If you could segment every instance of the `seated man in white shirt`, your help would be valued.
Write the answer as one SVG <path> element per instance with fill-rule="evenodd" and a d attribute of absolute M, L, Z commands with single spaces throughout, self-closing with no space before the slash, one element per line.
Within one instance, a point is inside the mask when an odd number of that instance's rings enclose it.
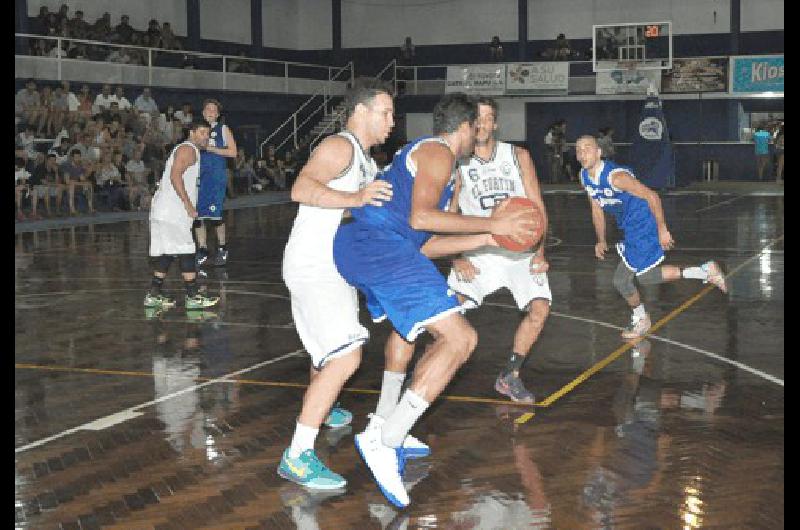
<path fill-rule="evenodd" d="M 104 83 L 101 93 L 96 96 L 92 109 L 93 117 L 109 109 L 112 101 L 117 101 L 116 97 L 112 94 L 110 85 Z"/>

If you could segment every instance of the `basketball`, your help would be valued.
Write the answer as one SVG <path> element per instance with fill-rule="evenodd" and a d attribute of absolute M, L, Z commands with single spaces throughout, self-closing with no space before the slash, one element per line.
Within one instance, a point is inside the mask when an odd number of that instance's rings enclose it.
<path fill-rule="evenodd" d="M 532 201 L 525 197 L 512 197 L 496 205 L 492 213 L 493 216 L 499 212 L 525 210 L 530 210 L 535 222 L 535 230 L 531 238 L 521 242 L 519 242 L 507 236 L 493 234 L 493 239 L 502 247 L 509 250 L 519 252 L 524 252 L 528 251 L 542 239 L 544 221 L 542 213 Z"/>

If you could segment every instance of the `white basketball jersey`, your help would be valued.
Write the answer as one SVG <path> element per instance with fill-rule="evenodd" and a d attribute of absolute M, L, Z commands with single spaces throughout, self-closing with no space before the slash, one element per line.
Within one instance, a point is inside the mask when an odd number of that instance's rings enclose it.
<path fill-rule="evenodd" d="M 297 273 L 302 269 L 336 268 L 333 262 L 333 240 L 342 218 L 345 208 L 325 208 L 300 204 L 287 244 L 284 257 L 284 275 Z M 377 164 L 364 150 L 357 139 L 346 130 L 337 134 L 352 143 L 353 155 L 350 165 L 340 176 L 328 182 L 328 187 L 337 191 L 356 192 L 365 187 L 374 180 L 378 172 Z"/>
<path fill-rule="evenodd" d="M 192 205 L 196 205 L 198 193 L 198 180 L 201 154 L 198 148 L 189 141 L 184 141 L 173 149 L 165 164 L 165 168 L 152 201 L 151 207 L 150 218 L 160 220 L 168 220 L 176 222 L 183 217 L 189 218 L 183 203 L 173 186 L 170 177 L 175 156 L 178 148 L 184 145 L 189 145 L 195 150 L 196 158 L 195 163 L 188 167 L 183 174 L 184 187 Z"/>
<path fill-rule="evenodd" d="M 474 155 L 469 160 L 467 164 L 461 164 L 459 168 L 461 173 L 461 188 L 458 200 L 460 209 L 463 214 L 468 215 L 488 217 L 496 204 L 509 197 L 520 196 L 525 198 L 526 194 L 521 175 L 521 170 L 512 144 L 497 141 L 490 160 L 484 160 Z"/>

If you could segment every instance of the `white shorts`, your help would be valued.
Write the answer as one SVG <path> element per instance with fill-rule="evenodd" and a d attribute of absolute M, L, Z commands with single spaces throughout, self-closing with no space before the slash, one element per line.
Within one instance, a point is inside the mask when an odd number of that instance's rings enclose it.
<path fill-rule="evenodd" d="M 150 243 L 149 256 L 154 257 L 165 255 L 190 254 L 195 254 L 195 243 L 191 232 L 192 222 L 187 216 L 189 223 L 173 222 L 155 219 L 150 218 Z"/>
<path fill-rule="evenodd" d="M 334 269 L 329 273 L 316 275 L 312 278 L 283 277 L 291 295 L 291 306 L 294 323 L 299 336 L 316 369 L 321 369 L 328 361 L 345 355 L 364 344 L 369 338 L 368 330 L 359 322 L 359 303 L 356 289 L 348 284 Z"/>
<path fill-rule="evenodd" d="M 466 256 L 480 271 L 472 281 L 464 281 L 457 278 L 453 270 L 449 273 L 448 284 L 451 289 L 467 298 L 463 305 L 467 310 L 480 306 L 485 297 L 503 287 L 507 288 L 512 294 L 520 310 L 524 310 L 531 300 L 538 299 L 545 299 L 552 303 L 552 297 L 546 272 L 533 274 L 530 271 L 530 254 L 521 259 L 514 259 L 501 255 L 486 253 Z"/>

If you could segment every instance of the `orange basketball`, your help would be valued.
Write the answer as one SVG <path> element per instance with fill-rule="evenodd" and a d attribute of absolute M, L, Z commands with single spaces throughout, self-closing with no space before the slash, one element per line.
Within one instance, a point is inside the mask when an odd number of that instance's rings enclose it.
<path fill-rule="evenodd" d="M 530 210 L 535 223 L 535 229 L 531 238 L 522 242 L 518 242 L 510 237 L 492 234 L 493 239 L 501 246 L 511 251 L 522 252 L 530 251 L 541 239 L 543 234 L 544 221 L 542 213 L 532 201 L 525 197 L 511 197 L 496 205 L 492 213 L 493 217 L 498 212 L 525 210 Z"/>

